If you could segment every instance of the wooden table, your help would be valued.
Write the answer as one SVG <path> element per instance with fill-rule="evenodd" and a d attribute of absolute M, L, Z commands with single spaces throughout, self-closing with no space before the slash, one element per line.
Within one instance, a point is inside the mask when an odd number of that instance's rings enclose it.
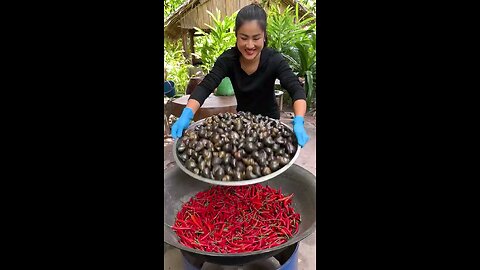
<path fill-rule="evenodd" d="M 235 96 L 216 96 L 213 94 L 211 94 L 197 112 L 194 117 L 194 121 L 196 121 L 215 115 L 219 113 L 223 113 L 227 112 L 236 113 L 237 102 Z M 179 118 L 188 101 L 190 95 L 186 95 L 172 101 L 167 105 L 169 105 L 168 112 Z"/>

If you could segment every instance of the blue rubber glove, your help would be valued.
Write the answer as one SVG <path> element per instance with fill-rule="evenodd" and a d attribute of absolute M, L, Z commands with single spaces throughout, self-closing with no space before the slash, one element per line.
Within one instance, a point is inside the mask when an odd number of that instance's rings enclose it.
<path fill-rule="evenodd" d="M 183 111 L 180 117 L 174 124 L 172 127 L 171 132 L 172 137 L 175 139 L 182 137 L 182 134 L 184 130 L 188 128 L 190 122 L 193 118 L 194 114 L 192 110 L 190 108 L 186 107 Z"/>
<path fill-rule="evenodd" d="M 309 139 L 309 137 L 306 132 L 304 126 L 304 118 L 301 116 L 295 116 L 292 122 L 294 132 L 297 138 L 298 144 L 302 147 L 306 144 Z"/>

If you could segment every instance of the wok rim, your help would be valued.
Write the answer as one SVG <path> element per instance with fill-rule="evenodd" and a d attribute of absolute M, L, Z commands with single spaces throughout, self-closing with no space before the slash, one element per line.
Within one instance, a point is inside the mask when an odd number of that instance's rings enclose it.
<path fill-rule="evenodd" d="M 303 240 L 312 234 L 316 231 L 316 209 L 315 212 L 315 219 L 310 227 L 301 233 L 293 237 L 286 242 L 278 246 L 266 249 L 251 252 L 233 253 L 223 253 L 209 252 L 198 249 L 188 248 L 190 247 L 185 246 L 178 241 L 178 235 L 176 238 L 174 243 L 168 242 L 164 237 L 164 242 L 181 250 L 199 255 L 214 257 L 243 257 L 263 254 L 276 251 L 282 249 L 286 248 L 291 245 L 293 245 Z M 301 166 L 295 164 L 295 166 L 302 170 L 311 174 L 312 173 Z M 168 224 L 164 223 L 164 230 L 172 230 Z M 314 184 L 316 190 L 316 180 Z M 315 199 L 316 197 L 316 191 L 315 193 Z"/>
<path fill-rule="evenodd" d="M 295 238 L 293 238 L 282 244 L 278 246 L 267 249 L 260 250 L 252 252 L 232 253 L 225 253 L 207 252 L 199 249 L 195 249 L 184 246 L 180 242 L 170 243 L 164 240 L 164 242 L 181 250 L 185 251 L 199 255 L 214 257 L 243 257 L 256 255 L 260 255 L 266 253 L 272 252 L 277 250 L 286 248 L 291 245 L 293 245 L 303 240 L 312 234 L 316 229 L 316 219 L 311 227 Z M 164 228 L 169 226 L 166 224 L 164 224 Z"/>

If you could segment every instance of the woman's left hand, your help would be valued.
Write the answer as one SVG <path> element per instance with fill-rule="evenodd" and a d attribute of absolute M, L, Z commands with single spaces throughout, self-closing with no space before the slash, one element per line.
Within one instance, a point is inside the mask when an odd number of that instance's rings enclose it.
<path fill-rule="evenodd" d="M 304 126 L 304 118 L 301 116 L 295 116 L 292 122 L 293 124 L 293 129 L 295 134 L 297 138 L 298 143 L 302 148 L 308 142 L 309 138 L 309 137 L 306 132 Z"/>

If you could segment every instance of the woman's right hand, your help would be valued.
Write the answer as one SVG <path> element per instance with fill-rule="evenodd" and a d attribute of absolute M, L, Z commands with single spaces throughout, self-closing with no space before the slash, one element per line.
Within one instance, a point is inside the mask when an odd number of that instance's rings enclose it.
<path fill-rule="evenodd" d="M 308 136 L 304 127 L 304 117 L 300 116 L 295 116 L 292 122 L 294 132 L 297 138 L 298 144 L 303 148 L 308 141 L 309 140 L 309 136 Z"/>
<path fill-rule="evenodd" d="M 180 117 L 174 124 L 172 127 L 171 132 L 173 139 L 176 139 L 182 137 L 182 135 L 183 131 L 187 129 L 190 124 L 190 122 L 193 118 L 194 114 L 191 108 L 185 107 Z"/>

